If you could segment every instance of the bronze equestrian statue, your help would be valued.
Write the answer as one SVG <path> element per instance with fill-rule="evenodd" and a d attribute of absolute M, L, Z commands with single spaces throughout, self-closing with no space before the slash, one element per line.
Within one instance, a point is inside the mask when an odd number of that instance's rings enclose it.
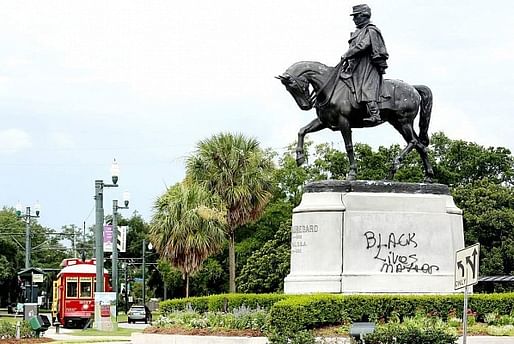
<path fill-rule="evenodd" d="M 343 137 L 350 166 L 347 180 L 355 180 L 357 173 L 352 140 L 352 128 L 373 127 L 388 121 L 405 139 L 407 145 L 394 160 L 387 179 L 392 179 L 405 155 L 415 148 L 423 163 L 425 174 L 425 182 L 431 182 L 434 175 L 432 167 L 429 161 L 426 148 L 429 143 L 428 131 L 432 107 L 432 91 L 425 85 L 410 85 L 400 80 L 382 80 L 382 75 L 387 66 L 386 62 L 388 55 L 383 43 L 374 51 L 373 42 L 379 36 L 382 41 L 380 32 L 369 23 L 370 10 L 367 5 L 353 6 L 354 21 L 358 25 L 356 30 L 367 30 L 367 34 L 363 31 L 357 34 L 352 34 L 349 50 L 343 55 L 340 63 L 334 67 L 329 67 L 321 63 L 304 61 L 293 64 L 286 72 L 278 77 L 302 110 L 316 109 L 317 118 L 299 130 L 296 152 L 296 161 L 299 166 L 305 161 L 304 146 L 304 138 L 306 134 L 319 131 L 323 129 L 339 130 Z M 414 132 L 413 121 L 420 112 L 419 133 Z M 309 86 L 313 88 L 309 94 Z M 361 37 L 364 43 L 360 44 Z"/>

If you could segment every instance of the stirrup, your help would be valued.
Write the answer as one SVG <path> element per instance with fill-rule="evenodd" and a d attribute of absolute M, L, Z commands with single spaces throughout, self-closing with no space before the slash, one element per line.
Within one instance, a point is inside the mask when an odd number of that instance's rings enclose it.
<path fill-rule="evenodd" d="M 365 122 L 372 123 L 376 123 L 382 121 L 381 117 L 379 115 L 375 115 L 373 116 L 364 118 L 363 121 Z"/>

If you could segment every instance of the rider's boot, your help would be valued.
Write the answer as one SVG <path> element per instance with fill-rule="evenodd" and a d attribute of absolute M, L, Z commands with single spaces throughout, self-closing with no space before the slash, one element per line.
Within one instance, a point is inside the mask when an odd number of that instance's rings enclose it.
<path fill-rule="evenodd" d="M 370 117 L 366 118 L 363 119 L 364 122 L 371 123 L 371 124 L 381 122 L 381 119 L 379 110 L 378 105 L 376 101 L 371 101 L 366 103 L 367 110 Z"/>

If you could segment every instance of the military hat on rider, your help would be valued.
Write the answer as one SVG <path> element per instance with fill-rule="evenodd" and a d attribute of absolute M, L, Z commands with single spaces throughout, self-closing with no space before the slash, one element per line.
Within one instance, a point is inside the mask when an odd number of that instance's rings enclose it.
<path fill-rule="evenodd" d="M 369 16 L 371 16 L 371 11 L 370 7 L 366 4 L 361 4 L 352 7 L 353 12 L 349 15 L 352 16 L 359 14 L 365 14 Z"/>

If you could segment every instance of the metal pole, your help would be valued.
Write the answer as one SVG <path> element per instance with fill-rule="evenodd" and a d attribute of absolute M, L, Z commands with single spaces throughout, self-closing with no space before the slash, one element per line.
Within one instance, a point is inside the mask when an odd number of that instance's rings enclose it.
<path fill-rule="evenodd" d="M 96 269 L 96 292 L 104 292 L 104 265 L 103 258 L 104 260 L 103 241 L 103 222 L 104 218 L 103 199 L 103 187 L 104 185 L 102 180 L 95 180 L 95 206 L 96 210 L 95 214 L 96 218 L 95 227 L 95 247 Z"/>
<path fill-rule="evenodd" d="M 467 269 L 466 268 L 465 277 L 464 300 L 463 313 L 463 344 L 466 344 L 467 340 L 467 319 L 468 299 L 468 276 Z"/>
<path fill-rule="evenodd" d="M 128 311 L 128 294 L 129 290 L 128 285 L 128 272 L 127 274 L 128 268 L 128 264 L 129 263 L 125 264 L 125 313 L 129 312 Z"/>
<path fill-rule="evenodd" d="M 25 230 L 25 269 L 29 269 L 31 266 L 31 242 L 30 221 L 31 217 L 30 212 L 30 207 L 26 207 L 25 220 L 26 227 Z"/>
<path fill-rule="evenodd" d="M 113 235 L 112 242 L 112 272 L 113 290 L 116 294 L 116 313 L 118 313 L 118 307 L 117 309 L 118 299 L 118 251 L 117 242 L 118 238 L 117 221 L 118 200 L 113 200 L 113 208 L 112 231 Z"/>
<path fill-rule="evenodd" d="M 143 282 L 142 291 L 143 305 L 145 305 L 146 297 L 146 293 L 145 274 L 145 264 L 146 246 L 146 241 L 147 240 L 143 239 L 143 246 L 142 250 L 143 254 L 142 261 L 142 284 Z"/>

